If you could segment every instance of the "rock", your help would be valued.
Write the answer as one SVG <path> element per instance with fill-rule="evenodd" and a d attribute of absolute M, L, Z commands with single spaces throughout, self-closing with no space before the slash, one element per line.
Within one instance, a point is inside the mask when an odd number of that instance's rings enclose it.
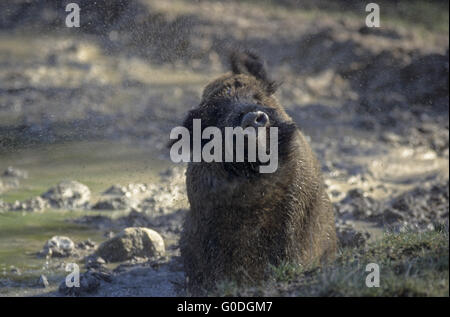
<path fill-rule="evenodd" d="M 42 287 L 45 288 L 49 287 L 49 283 L 47 277 L 44 275 L 40 275 L 37 285 Z"/>
<path fill-rule="evenodd" d="M 147 185 L 143 184 L 129 184 L 126 186 L 114 185 L 109 188 L 104 192 L 103 191 L 101 199 L 93 206 L 93 209 L 102 210 L 124 210 L 137 207 L 140 202 L 147 193 Z"/>
<path fill-rule="evenodd" d="M 98 269 L 102 267 L 106 264 L 106 261 L 101 257 L 94 255 L 86 257 L 85 264 L 86 268 L 91 269 Z"/>
<path fill-rule="evenodd" d="M 22 202 L 18 201 L 16 201 L 12 204 L 9 207 L 10 210 L 15 211 L 38 212 L 45 210 L 45 209 L 50 207 L 50 206 L 46 200 L 39 196 L 30 199 Z"/>
<path fill-rule="evenodd" d="M 101 267 L 93 269 L 89 267 L 87 272 L 80 274 L 79 281 L 79 285 L 70 287 L 66 284 L 66 280 L 62 281 L 58 289 L 59 293 L 69 296 L 80 296 L 95 293 L 99 288 L 103 282 L 112 282 L 113 278 L 111 273 L 108 269 Z"/>
<path fill-rule="evenodd" d="M 131 206 L 137 206 L 138 202 L 139 201 L 135 201 L 125 196 L 121 196 L 123 197 L 104 197 L 99 200 L 92 208 L 96 210 L 125 210 L 131 208 L 133 207 Z"/>
<path fill-rule="evenodd" d="M 41 256 L 50 257 L 66 257 L 72 255 L 75 250 L 75 244 L 70 238 L 62 236 L 55 236 L 48 240 L 40 253 Z"/>
<path fill-rule="evenodd" d="M 9 204 L 4 202 L 4 201 L 0 199 L 0 213 L 5 212 L 10 210 L 10 208 Z M 0 185 L 1 187 L 1 182 L 0 181 Z M 0 194 L 1 192 L 1 188 L 0 189 Z"/>
<path fill-rule="evenodd" d="M 188 206 L 186 197 L 185 176 L 185 169 L 181 168 L 174 168 L 164 171 L 160 176 L 160 182 L 149 184 L 129 184 L 125 186 L 114 185 L 107 189 L 97 203 L 93 207 L 93 209 L 100 210 L 137 210 L 146 214 L 166 214 Z"/>
<path fill-rule="evenodd" d="M 129 184 L 126 186 L 121 186 L 116 184 L 112 186 L 103 193 L 103 195 L 110 195 L 125 196 L 129 197 L 133 195 L 144 193 L 147 189 L 147 185 L 143 184 Z"/>
<path fill-rule="evenodd" d="M 91 193 L 87 186 L 75 181 L 63 181 L 56 186 L 50 189 L 42 195 L 42 198 L 46 199 L 52 207 L 57 208 L 63 208 L 74 209 L 85 208 L 88 206 L 91 195 Z"/>
<path fill-rule="evenodd" d="M 80 283 L 79 287 L 75 286 L 71 287 L 67 287 L 65 279 L 59 286 L 58 291 L 62 294 L 68 296 L 80 296 L 84 294 L 90 294 L 95 292 L 100 286 L 100 278 L 93 272 L 89 271 L 80 275 Z"/>
<path fill-rule="evenodd" d="M 17 169 L 10 166 L 3 172 L 2 177 L 8 177 L 25 179 L 28 178 L 28 172 L 27 172 L 23 170 Z"/>
<path fill-rule="evenodd" d="M 85 250 L 89 250 L 94 248 L 96 247 L 96 243 L 89 239 L 82 242 L 79 242 L 76 246 L 77 249 Z"/>
<path fill-rule="evenodd" d="M 14 266 L 10 266 L 10 271 L 12 274 L 19 275 L 19 277 L 22 273 L 20 269 Z"/>
<path fill-rule="evenodd" d="M 156 231 L 146 228 L 137 228 L 131 227 L 125 229 L 115 236 L 101 244 L 97 250 L 96 254 L 108 262 L 116 262 L 128 260 L 134 257 L 156 257 L 164 255 L 165 249 L 163 238 Z"/>

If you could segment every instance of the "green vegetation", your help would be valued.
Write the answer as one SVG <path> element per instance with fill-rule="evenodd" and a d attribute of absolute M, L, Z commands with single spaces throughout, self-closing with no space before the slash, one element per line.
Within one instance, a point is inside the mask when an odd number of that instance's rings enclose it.
<path fill-rule="evenodd" d="M 237 296 L 358 296 L 449 296 L 449 238 L 448 231 L 439 230 L 425 233 L 406 232 L 398 234 L 386 233 L 382 239 L 364 248 L 348 248 L 342 249 L 335 262 L 331 265 L 324 267 L 303 267 L 296 265 L 284 264 L 272 269 L 272 279 L 259 286 L 246 288 L 237 286 L 232 283 L 221 283 L 214 295 Z M 379 265 L 380 271 L 380 287 L 369 288 L 364 284 L 369 273 L 365 271 L 368 263 L 375 263 Z"/>

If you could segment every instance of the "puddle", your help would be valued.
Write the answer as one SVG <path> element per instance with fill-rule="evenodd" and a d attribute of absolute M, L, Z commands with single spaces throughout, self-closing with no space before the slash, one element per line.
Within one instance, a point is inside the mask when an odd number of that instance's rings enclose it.
<path fill-rule="evenodd" d="M 62 180 L 76 180 L 88 186 L 92 193 L 91 202 L 95 202 L 103 191 L 114 184 L 149 183 L 157 181 L 160 173 L 170 166 L 170 162 L 158 159 L 152 149 L 134 144 L 111 142 L 79 142 L 75 143 L 54 144 L 12 151 L 0 155 L 0 168 L 3 170 L 10 166 L 28 171 L 28 178 L 21 181 L 20 187 L 8 191 L 0 195 L 0 199 L 9 202 L 28 199 L 41 194 Z M 15 287 L 23 287 L 24 284 L 33 287 L 41 274 L 47 275 L 50 283 L 60 284 L 61 277 L 65 276 L 64 263 L 77 262 L 83 265 L 80 259 L 64 258 L 66 259 L 48 261 L 44 258 L 37 257 L 36 253 L 40 251 L 47 240 L 56 235 L 68 236 L 76 243 L 90 239 L 97 243 L 104 241 L 103 231 L 90 226 L 69 221 L 87 215 L 104 215 L 115 217 L 121 215 L 120 211 L 115 212 L 52 210 L 47 210 L 41 213 L 10 212 L 0 213 L 0 295 L 14 293 Z M 20 275 L 13 271 L 18 270 Z"/>
<path fill-rule="evenodd" d="M 156 154 L 150 148 L 134 144 L 107 142 L 77 142 L 73 143 L 53 144 L 19 150 L 0 155 L 0 168 L 3 170 L 10 166 L 28 171 L 29 178 L 21 181 L 21 186 L 2 194 L 0 198 L 7 202 L 28 199 L 41 194 L 51 187 L 63 180 L 75 180 L 86 185 L 91 189 L 93 202 L 97 199 L 102 192 L 114 184 L 147 183 L 157 180 L 160 172 L 171 166 L 170 162 L 158 159 Z"/>

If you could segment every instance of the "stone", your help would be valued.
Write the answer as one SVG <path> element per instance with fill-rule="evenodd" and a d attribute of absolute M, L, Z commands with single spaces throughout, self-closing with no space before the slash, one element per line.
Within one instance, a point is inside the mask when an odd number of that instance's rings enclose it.
<path fill-rule="evenodd" d="M 12 274 L 19 275 L 19 277 L 22 273 L 20 269 L 14 266 L 10 266 L 10 271 Z"/>
<path fill-rule="evenodd" d="M 64 236 L 54 236 L 45 243 L 43 249 L 40 253 L 41 256 L 50 257 L 66 257 L 72 255 L 75 250 L 75 245 L 73 241 L 69 238 Z"/>
<path fill-rule="evenodd" d="M 96 247 L 96 243 L 93 241 L 89 239 L 78 243 L 76 246 L 77 249 L 85 250 L 89 250 Z"/>
<path fill-rule="evenodd" d="M 43 194 L 41 197 L 47 200 L 52 207 L 57 208 L 78 209 L 87 207 L 91 196 L 91 192 L 87 186 L 76 181 L 63 181 Z"/>
<path fill-rule="evenodd" d="M 42 286 L 41 287 L 45 288 L 49 287 L 49 283 L 47 277 L 44 275 L 40 275 L 38 282 L 38 286 Z"/>
<path fill-rule="evenodd" d="M 125 229 L 112 238 L 102 243 L 97 250 L 96 254 L 108 262 L 117 262 L 129 260 L 135 257 L 158 257 L 164 255 L 165 251 L 164 239 L 155 231 L 151 229 L 140 227 L 131 227 Z"/>
<path fill-rule="evenodd" d="M 50 206 L 46 200 L 39 196 L 38 196 L 22 202 L 18 201 L 16 201 L 12 204 L 10 204 L 9 209 L 13 211 L 17 211 L 36 212 L 40 212 L 50 207 Z"/>
<path fill-rule="evenodd" d="M 25 179 L 28 178 L 28 172 L 26 171 L 14 168 L 11 166 L 10 166 L 3 172 L 2 177 L 8 177 Z"/>
<path fill-rule="evenodd" d="M 0 198 L 0 213 L 4 212 L 9 211 L 10 207 L 8 203 L 6 203 L 2 200 Z M 1 188 L 0 191 L 1 193 Z"/>
<path fill-rule="evenodd" d="M 93 207 L 93 209 L 100 210 L 124 210 L 137 207 L 140 202 L 144 196 L 147 192 L 147 185 L 143 184 L 129 184 L 126 186 L 121 186 L 116 184 L 112 186 L 102 193 L 102 197 L 100 199 Z"/>
<path fill-rule="evenodd" d="M 125 196 L 114 196 L 110 197 L 102 197 L 92 208 L 96 210 L 125 210 L 132 207 L 132 206 L 136 206 L 138 202 L 133 202 L 133 200 Z"/>
<path fill-rule="evenodd" d="M 74 286 L 72 287 L 68 287 L 65 280 L 61 283 L 58 289 L 59 293 L 68 296 L 80 296 L 86 294 L 91 294 L 97 291 L 101 284 L 101 278 L 94 272 L 88 271 L 80 275 L 79 283 L 80 283 L 79 287 Z"/>
<path fill-rule="evenodd" d="M 89 269 L 97 269 L 103 267 L 106 263 L 106 261 L 101 257 L 94 255 L 86 257 L 85 262 L 85 267 Z"/>

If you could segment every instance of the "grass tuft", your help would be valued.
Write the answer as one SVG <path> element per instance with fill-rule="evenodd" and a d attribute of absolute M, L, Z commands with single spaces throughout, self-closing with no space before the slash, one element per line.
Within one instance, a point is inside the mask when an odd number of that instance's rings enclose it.
<path fill-rule="evenodd" d="M 240 287 L 231 282 L 219 286 L 215 295 L 226 296 L 325 296 L 329 297 L 368 296 L 408 297 L 417 296 L 449 296 L 449 238 L 448 231 L 438 230 L 422 233 L 411 232 L 399 233 L 385 233 L 382 239 L 362 248 L 342 248 L 335 262 L 327 266 L 318 266 L 304 267 L 299 265 L 284 263 L 276 267 L 271 267 L 272 278 L 259 285 L 250 287 Z M 366 280 L 369 273 L 366 269 L 368 263 L 377 263 L 380 270 L 380 287 L 366 287 Z"/>

